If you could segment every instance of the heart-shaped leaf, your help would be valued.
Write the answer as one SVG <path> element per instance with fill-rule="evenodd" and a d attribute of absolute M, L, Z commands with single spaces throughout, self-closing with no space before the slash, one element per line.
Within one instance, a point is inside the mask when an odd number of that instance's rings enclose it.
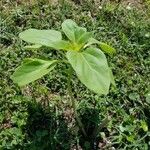
<path fill-rule="evenodd" d="M 17 68 L 13 75 L 12 75 L 11 79 L 20 86 L 23 86 L 27 84 L 40 78 L 51 71 L 55 66 L 56 64 L 56 60 L 50 61 L 48 61 L 40 59 L 34 59 L 28 58 L 30 59 L 25 59 L 21 66 Z"/>
<path fill-rule="evenodd" d="M 106 94 L 108 93 L 111 80 L 110 77 L 110 70 L 107 63 L 107 60 L 104 54 L 101 50 L 94 48 L 87 48 L 86 50 L 82 52 L 72 51 L 68 51 L 67 53 L 67 57 L 69 61 L 76 73 L 81 82 L 88 88 L 96 93 L 101 94 Z"/>

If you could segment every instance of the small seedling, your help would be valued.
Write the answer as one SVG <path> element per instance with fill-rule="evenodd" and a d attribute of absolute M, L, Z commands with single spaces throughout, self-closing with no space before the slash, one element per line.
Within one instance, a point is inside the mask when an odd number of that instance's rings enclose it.
<path fill-rule="evenodd" d="M 61 32 L 53 30 L 45 30 L 29 29 L 22 32 L 19 35 L 20 38 L 25 41 L 34 44 L 24 48 L 31 49 L 37 49 L 43 46 L 49 47 L 53 49 L 59 50 L 64 52 L 66 56 L 66 60 L 45 60 L 34 58 L 28 58 L 24 60 L 20 67 L 18 67 L 12 76 L 12 80 L 20 86 L 23 86 L 40 78 L 49 73 L 53 69 L 54 69 L 57 63 L 65 63 L 70 64 L 68 70 L 68 91 L 71 101 L 72 99 L 72 104 L 75 113 L 76 119 L 84 135 L 86 135 L 85 131 L 80 119 L 77 114 L 76 109 L 76 105 L 75 101 L 73 97 L 71 86 L 71 80 L 74 70 L 79 79 L 87 88 L 100 95 L 103 94 L 108 94 L 110 85 L 111 83 L 114 84 L 113 76 L 111 70 L 108 65 L 106 57 L 103 51 L 111 55 L 115 53 L 115 49 L 104 43 L 97 40 L 92 37 L 92 32 L 87 32 L 86 28 L 80 27 L 73 21 L 67 18 L 62 24 L 62 29 L 66 36 L 67 40 L 63 40 Z"/>

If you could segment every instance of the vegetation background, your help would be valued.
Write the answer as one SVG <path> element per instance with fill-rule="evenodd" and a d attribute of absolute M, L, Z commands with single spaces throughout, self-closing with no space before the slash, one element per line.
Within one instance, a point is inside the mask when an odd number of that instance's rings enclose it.
<path fill-rule="evenodd" d="M 1 0 L 1 18 L 0 63 L 0 150 L 71 150 L 75 149 L 84 150 L 98 149 L 109 150 L 148 150 L 150 147 L 150 0 L 145 0 L 141 1 L 135 0 L 100 0 L 48 0 Z M 58 66 L 52 73 L 37 81 L 21 89 L 13 83 L 10 77 L 14 70 L 21 62 L 26 57 L 50 58 L 63 57 L 59 52 L 43 48 L 38 51 L 28 51 L 23 48 L 25 44 L 18 38 L 18 34 L 22 31 L 29 28 L 46 29 L 61 29 L 61 23 L 68 18 L 72 19 L 77 22 L 80 26 L 84 26 L 90 31 L 94 31 L 97 39 L 110 44 L 117 49 L 117 55 L 112 57 L 107 56 L 115 77 L 116 84 L 116 88 L 111 87 L 109 96 L 99 96 L 94 94 L 88 90 L 75 78 L 72 79 L 74 89 L 74 95 L 78 102 L 78 111 L 90 138 L 85 139 L 76 125 L 74 119 L 73 112 L 69 105 L 68 97 L 66 91 L 66 85 L 65 72 L 66 66 Z M 101 130 L 93 143 L 91 143 L 91 132 L 107 115 L 109 120 Z"/>

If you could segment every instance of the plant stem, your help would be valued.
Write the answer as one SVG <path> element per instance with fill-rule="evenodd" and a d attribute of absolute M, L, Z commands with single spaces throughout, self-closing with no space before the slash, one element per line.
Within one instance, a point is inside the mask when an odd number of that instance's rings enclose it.
<path fill-rule="evenodd" d="M 68 76 L 68 80 L 67 85 L 68 89 L 68 93 L 71 100 L 73 110 L 74 110 L 75 117 L 80 129 L 81 129 L 82 132 L 85 137 L 87 137 L 87 134 L 86 133 L 83 125 L 80 118 L 79 117 L 76 110 L 76 103 L 72 93 L 71 83 L 71 79 L 73 71 L 71 67 L 69 69 Z"/>
<path fill-rule="evenodd" d="M 97 135 L 100 131 L 101 129 L 107 125 L 109 120 L 107 116 L 106 119 L 105 117 L 101 124 L 98 125 L 100 126 L 97 126 L 93 132 L 92 137 L 92 138 L 94 141 Z"/>

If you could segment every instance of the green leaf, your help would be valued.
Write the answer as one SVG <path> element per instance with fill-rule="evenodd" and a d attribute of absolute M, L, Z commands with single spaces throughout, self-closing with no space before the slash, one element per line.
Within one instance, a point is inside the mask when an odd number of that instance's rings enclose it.
<path fill-rule="evenodd" d="M 87 47 L 94 44 L 98 44 L 98 45 L 101 49 L 101 50 L 110 55 L 114 54 L 115 52 L 116 54 L 116 50 L 114 48 L 107 44 L 102 42 L 100 42 L 97 40 L 93 38 L 90 38 L 88 42 L 84 47 Z"/>
<path fill-rule="evenodd" d="M 88 32 L 85 33 L 81 35 L 80 36 L 78 40 L 77 39 L 77 43 L 82 45 L 83 46 L 89 39 L 92 35 L 92 33 Z"/>
<path fill-rule="evenodd" d="M 51 44 L 51 47 L 57 50 L 72 50 L 73 48 L 72 49 L 72 45 L 69 41 L 59 40 L 61 41 L 56 41 Z"/>
<path fill-rule="evenodd" d="M 34 59 L 28 58 L 30 59 L 25 59 L 20 67 L 18 67 L 12 76 L 11 79 L 20 86 L 23 86 L 27 84 L 40 78 L 51 71 L 55 66 L 56 64 L 56 60 L 50 61 L 48 61 L 40 59 Z"/>
<path fill-rule="evenodd" d="M 87 41 L 89 42 L 84 46 L 85 48 L 91 45 L 95 44 L 99 44 L 100 42 L 97 40 L 93 38 L 91 38 Z"/>
<path fill-rule="evenodd" d="M 24 49 L 29 50 L 34 50 L 38 49 L 42 47 L 42 45 L 36 44 L 34 45 L 28 45 L 24 47 Z"/>
<path fill-rule="evenodd" d="M 103 51 L 111 55 L 117 52 L 116 51 L 114 48 L 107 44 L 102 42 L 100 42 L 99 45 L 102 50 Z"/>
<path fill-rule="evenodd" d="M 88 42 L 89 39 L 91 38 L 92 34 L 91 32 L 87 32 L 86 29 L 87 28 L 77 27 L 74 34 L 75 34 L 75 42 L 80 45 L 83 45 Z"/>
<path fill-rule="evenodd" d="M 69 51 L 67 52 L 67 56 L 68 60 L 72 66 L 81 82 L 88 88 L 96 93 L 101 94 L 107 94 L 109 90 L 110 82 L 110 71 L 107 62 L 107 60 L 104 54 L 101 50 L 94 48 L 87 48 L 85 51 L 81 52 L 73 51 Z"/>
<path fill-rule="evenodd" d="M 74 33 L 77 26 L 77 24 L 73 21 L 70 19 L 65 20 L 62 24 L 62 29 L 65 34 L 68 38 L 69 39 L 73 42 L 75 42 L 75 34 Z"/>
<path fill-rule="evenodd" d="M 91 32 L 87 32 L 86 29 L 87 28 L 80 27 L 73 21 L 69 19 L 65 20 L 62 24 L 62 28 L 66 36 L 71 40 L 74 45 L 78 44 L 80 46 L 76 46 L 78 47 L 78 50 L 91 38 L 92 34 Z M 74 44 L 75 43 L 77 44 Z"/>
<path fill-rule="evenodd" d="M 33 29 L 30 29 L 26 30 L 20 33 L 19 36 L 21 39 L 25 41 L 30 43 L 42 45 L 51 47 L 53 46 L 53 42 L 60 41 L 62 38 L 62 36 L 60 32 L 53 30 L 41 30 Z"/>

